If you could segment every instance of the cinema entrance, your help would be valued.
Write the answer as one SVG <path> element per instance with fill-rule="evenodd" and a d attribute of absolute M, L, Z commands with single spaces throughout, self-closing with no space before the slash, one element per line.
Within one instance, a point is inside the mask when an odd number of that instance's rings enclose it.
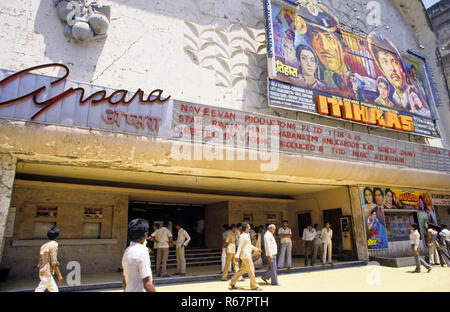
<path fill-rule="evenodd" d="M 150 225 L 157 224 L 161 227 L 164 221 L 169 221 L 168 229 L 173 233 L 174 241 L 177 236 L 177 231 L 175 228 L 174 223 L 178 223 L 188 232 L 191 237 L 190 248 L 205 248 L 204 230 L 205 216 L 205 205 L 181 204 L 166 203 L 138 202 L 133 201 L 129 203 L 129 221 L 138 218 L 142 218 L 148 221 Z M 149 235 L 154 231 L 151 228 Z"/>

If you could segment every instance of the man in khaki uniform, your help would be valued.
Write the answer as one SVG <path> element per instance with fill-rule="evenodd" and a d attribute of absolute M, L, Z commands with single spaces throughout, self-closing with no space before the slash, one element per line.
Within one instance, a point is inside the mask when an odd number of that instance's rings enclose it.
<path fill-rule="evenodd" d="M 228 279 L 228 272 L 230 268 L 230 265 L 232 262 L 234 270 L 236 273 L 238 270 L 238 265 L 236 262 L 232 261 L 236 251 L 236 235 L 235 235 L 237 228 L 235 224 L 232 224 L 230 227 L 231 229 L 227 234 L 225 239 L 224 246 L 226 249 L 226 259 L 222 277 L 222 280 L 225 281 Z"/>
<path fill-rule="evenodd" d="M 255 250 L 261 254 L 262 250 L 256 247 L 251 244 L 250 235 L 250 225 L 247 223 L 243 223 L 241 228 L 245 231 L 240 235 L 239 245 L 238 249 L 235 255 L 234 262 L 238 263 L 240 257 L 242 263 L 242 267 L 239 271 L 235 273 L 231 280 L 230 285 L 232 289 L 236 288 L 235 286 L 237 281 L 243 274 L 248 273 L 250 280 L 250 286 L 252 290 L 260 290 L 256 283 L 254 266 L 252 259 L 252 251 Z"/>
<path fill-rule="evenodd" d="M 182 276 L 186 275 L 186 269 L 185 250 L 191 239 L 191 238 L 185 229 L 182 228 L 180 224 L 175 224 L 175 228 L 177 229 L 178 233 L 176 244 L 176 250 L 177 268 L 176 275 L 180 275 Z"/>
<path fill-rule="evenodd" d="M 35 292 L 44 292 L 46 289 L 50 292 L 58 292 L 58 288 L 54 280 L 53 276 L 56 271 L 58 279 L 58 284 L 61 285 L 63 281 L 63 279 L 59 269 L 59 263 L 57 260 L 58 244 L 55 240 L 59 235 L 59 228 L 54 227 L 48 231 L 47 236 L 50 241 L 41 246 L 40 250 L 39 263 L 38 263 L 40 282 L 38 286 L 35 290 Z"/>

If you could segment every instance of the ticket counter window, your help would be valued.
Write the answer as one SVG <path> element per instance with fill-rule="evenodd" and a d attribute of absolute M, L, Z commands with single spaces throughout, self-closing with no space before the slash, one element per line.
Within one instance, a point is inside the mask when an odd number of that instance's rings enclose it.
<path fill-rule="evenodd" d="M 51 228 L 56 226 L 56 222 L 34 222 L 33 231 L 33 239 L 47 239 L 47 233 Z"/>
<path fill-rule="evenodd" d="M 414 213 L 386 213 L 385 216 L 386 224 L 386 228 L 389 241 L 400 241 L 409 240 L 410 230 L 410 224 L 414 223 Z"/>

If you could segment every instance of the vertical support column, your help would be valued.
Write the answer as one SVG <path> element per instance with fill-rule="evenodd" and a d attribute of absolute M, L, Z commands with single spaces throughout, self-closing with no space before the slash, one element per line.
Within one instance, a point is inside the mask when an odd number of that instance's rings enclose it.
<path fill-rule="evenodd" d="M 5 241 L 5 234 L 10 207 L 12 190 L 15 176 L 16 168 L 16 164 L 17 160 L 13 157 L 7 154 L 0 154 L 0 261 L 2 259 Z"/>
<path fill-rule="evenodd" d="M 359 188 L 356 186 L 350 186 L 349 189 L 351 209 L 352 213 L 352 217 L 353 231 L 355 239 L 357 251 L 357 256 L 359 260 L 369 261 L 369 255 L 367 246 L 367 242 L 365 226 L 363 222 L 362 208 L 361 204 Z"/>

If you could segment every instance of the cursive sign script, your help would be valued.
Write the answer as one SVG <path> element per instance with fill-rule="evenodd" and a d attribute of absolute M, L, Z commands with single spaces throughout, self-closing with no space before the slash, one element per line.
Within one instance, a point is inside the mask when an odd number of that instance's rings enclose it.
<path fill-rule="evenodd" d="M 0 108 L 6 107 L 11 105 L 16 104 L 31 98 L 35 105 L 42 108 L 29 119 L 34 120 L 42 114 L 64 99 L 76 93 L 80 93 L 79 105 L 83 105 L 89 102 L 93 105 L 97 105 L 101 103 L 108 102 L 110 106 L 124 105 L 128 105 L 138 97 L 140 104 L 151 104 L 155 103 L 162 104 L 169 100 L 171 96 L 164 98 L 162 96 L 164 90 L 158 89 L 153 90 L 145 99 L 144 91 L 139 88 L 129 100 L 126 100 L 129 91 L 122 89 L 114 91 L 108 96 L 104 89 L 88 95 L 83 87 L 69 88 L 60 93 L 55 96 L 44 101 L 39 101 L 39 97 L 48 90 L 46 86 L 41 86 L 32 91 L 27 94 L 19 96 L 15 98 L 0 102 Z M 64 75 L 51 82 L 49 86 L 53 87 L 61 83 L 66 80 L 70 72 L 68 67 L 63 64 L 54 63 L 35 66 L 13 74 L 0 81 L 0 88 L 28 73 L 38 70 L 51 67 L 59 67 L 64 69 Z"/>

